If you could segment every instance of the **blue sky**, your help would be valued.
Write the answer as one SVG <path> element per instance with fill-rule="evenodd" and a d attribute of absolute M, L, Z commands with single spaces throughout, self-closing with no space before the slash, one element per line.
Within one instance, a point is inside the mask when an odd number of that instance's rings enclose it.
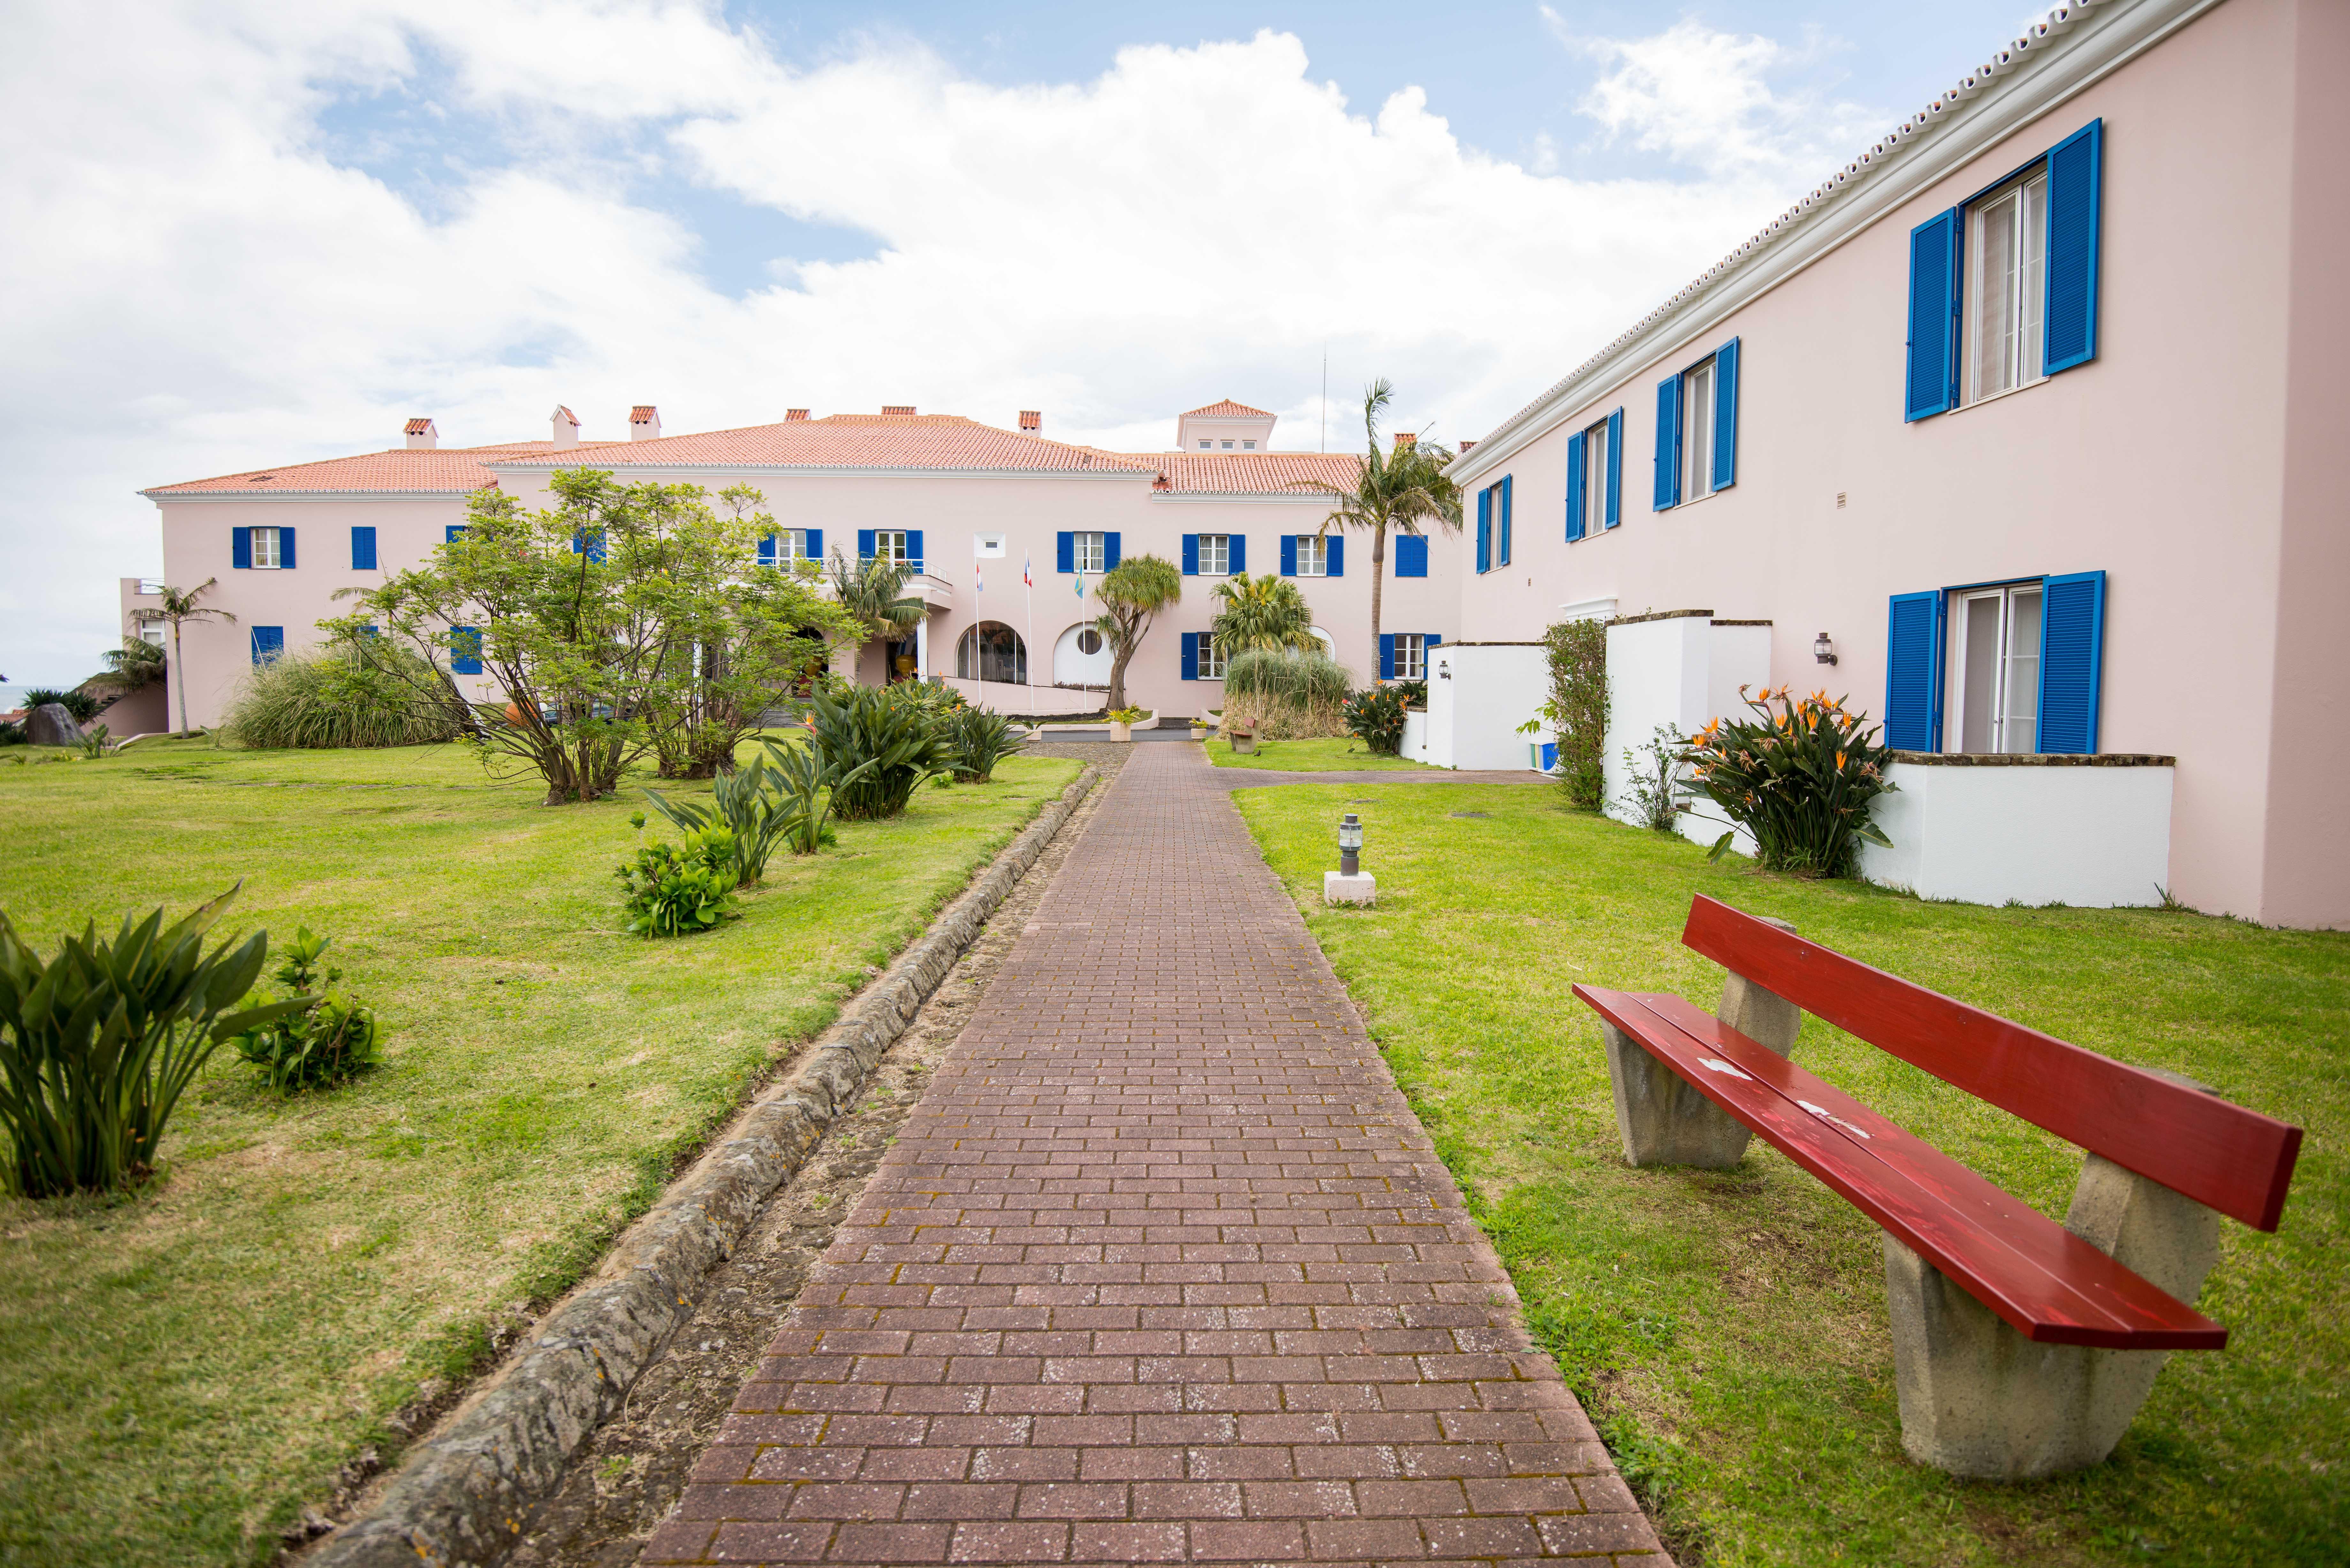
<path fill-rule="evenodd" d="M 1231 395 L 1279 412 L 1278 447 L 1357 440 L 1344 407 L 1372 377 L 1395 379 L 1399 424 L 1457 441 L 1486 430 L 2028 24 L 2029 10 L 1980 4 L 1490 5 L 1445 10 L 1281 4 L 1128 11 L 1095 5 L 719 5 L 671 0 L 99 0 L 17 12 L 0 78 L 0 449 L 17 482 L 0 504 L 0 670 L 19 681 L 78 680 L 113 637 L 114 578 L 161 568 L 159 528 L 140 486 L 390 446 L 405 416 L 432 415 L 452 446 L 542 436 L 555 402 L 577 409 L 591 437 L 617 434 L 630 402 L 656 401 L 672 432 L 901 402 L 1008 424 L 1018 407 L 1045 408 L 1049 433 L 1134 451 L 1163 449 L 1180 410 Z"/>

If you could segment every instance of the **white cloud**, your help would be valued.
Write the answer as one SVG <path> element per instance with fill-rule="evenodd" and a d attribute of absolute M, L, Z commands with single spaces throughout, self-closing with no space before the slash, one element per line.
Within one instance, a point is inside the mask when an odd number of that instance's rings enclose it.
<path fill-rule="evenodd" d="M 112 637 L 113 577 L 158 568 L 154 514 L 137 486 L 393 443 L 401 417 L 430 413 L 452 445 L 535 435 L 559 400 L 608 437 L 632 401 L 658 401 L 672 432 L 903 400 L 1008 424 L 1018 407 L 1045 408 L 1050 433 L 1136 449 L 1163 448 L 1180 409 L 1229 394 L 1282 411 L 1281 445 L 1314 445 L 1319 358 L 1330 345 L 1333 445 L 1352 445 L 1354 389 L 1381 373 L 1401 389 L 1399 426 L 1477 435 L 1746 234 L 1827 160 L 1800 169 L 1819 109 L 1771 92 L 1778 46 L 1677 26 L 1653 39 L 1609 42 L 1588 111 L 1608 134 L 1670 152 L 1697 178 L 1575 180 L 1462 146 L 1415 88 L 1364 114 L 1313 76 L 1305 44 L 1282 33 L 1191 47 L 1133 47 L 1091 82 L 1009 88 L 969 80 L 911 41 L 877 38 L 809 67 L 789 63 L 707 5 L 490 0 L 281 5 L 185 4 L 20 10 L 0 74 L 1 449 L 14 479 L 0 512 L 0 668 L 19 680 L 76 677 Z M 742 202 L 876 236 L 876 255 L 800 266 L 784 283 L 733 298 L 702 280 L 694 233 L 628 197 L 650 180 L 698 183 Z M 479 134 L 444 150 L 429 213 L 378 178 L 334 161 L 322 119 L 339 99 L 377 91 L 427 97 Z"/>

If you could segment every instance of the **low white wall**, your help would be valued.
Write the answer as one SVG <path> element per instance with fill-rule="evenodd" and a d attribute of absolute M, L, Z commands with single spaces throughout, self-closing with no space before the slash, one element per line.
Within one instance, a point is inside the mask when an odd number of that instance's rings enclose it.
<path fill-rule="evenodd" d="M 962 695 L 972 705 L 993 711 L 1028 715 L 1093 712 L 1102 709 L 1106 700 L 1104 692 L 1055 687 L 990 682 L 954 677 L 941 677 L 944 684 Z"/>
<path fill-rule="evenodd" d="M 1428 715 L 1424 711 L 1407 711 L 1399 754 L 1403 759 L 1427 763 L 1430 756 L 1430 741 Z"/>
<path fill-rule="evenodd" d="M 1769 678 L 1770 625 L 1766 622 L 1717 622 L 1709 610 L 1690 613 L 1613 623 L 1607 628 L 1608 727 L 1604 750 L 1606 811 L 1619 820 L 1632 822 L 1631 774 L 1623 757 L 1628 748 L 1645 763 L 1644 749 L 1659 725 L 1671 724 L 1688 737 L 1714 717 L 1745 712 L 1739 692 L 1742 684 L 1758 691 Z M 1679 820 L 1679 831 L 1690 840 L 1711 846 L 1730 826 L 1701 798 Z M 1741 853 L 1752 853 L 1752 839 L 1741 830 L 1733 846 Z"/>
<path fill-rule="evenodd" d="M 1547 649 L 1541 643 L 1460 643 L 1440 645 L 1431 652 L 1428 683 L 1427 760 L 1431 765 L 1461 770 L 1525 770 L 1528 764 L 1527 738 L 1517 727 L 1534 718 L 1548 691 Z"/>
<path fill-rule="evenodd" d="M 1922 897 L 1982 904 L 2065 905 L 2090 909 L 2157 905 L 2170 884 L 2168 854 L 2174 767 L 2021 758 L 1961 763 L 1894 763 L 1887 774 L 1898 789 L 1873 802 L 1873 817 L 1893 846 L 1862 846 L 1860 874 L 1873 883 L 1911 890 Z"/>

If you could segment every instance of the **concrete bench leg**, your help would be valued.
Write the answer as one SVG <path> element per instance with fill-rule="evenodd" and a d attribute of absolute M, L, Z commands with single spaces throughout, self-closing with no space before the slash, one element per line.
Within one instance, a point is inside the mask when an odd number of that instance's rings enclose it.
<path fill-rule="evenodd" d="M 2026 1480 L 2094 1466 L 2108 1457 L 2143 1404 L 2169 1352 L 2106 1350 L 2032 1343 L 1888 1233 L 1885 1255 L 1904 1448 L 1912 1459 L 1960 1476 L 1981 1480 Z M 2067 1228 L 2179 1301 L 2192 1303 L 2218 1254 L 2219 1214 L 2095 1154 L 2089 1154 L 2066 1220 Z"/>
<path fill-rule="evenodd" d="M 1617 1122 L 1627 1162 L 1633 1166 L 1683 1165 L 1724 1169 L 1740 1163 L 1752 1133 L 1613 1025 L 1602 1023 Z M 1738 974 L 1728 975 L 1716 1017 L 1783 1057 L 1790 1055 L 1801 1022 L 1802 1012 L 1792 1003 Z M 1770 924 L 1792 930 L 1784 921 L 1770 920 Z"/>

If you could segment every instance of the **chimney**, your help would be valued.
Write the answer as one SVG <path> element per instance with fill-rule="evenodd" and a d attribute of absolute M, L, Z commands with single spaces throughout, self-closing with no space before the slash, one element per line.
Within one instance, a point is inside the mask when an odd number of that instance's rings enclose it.
<path fill-rule="evenodd" d="M 405 445 L 408 450 L 434 450 L 437 446 L 437 430 L 430 418 L 411 418 L 406 421 L 404 429 Z"/>
<path fill-rule="evenodd" d="M 552 443 L 556 449 L 567 449 L 577 446 L 579 437 L 579 426 L 577 419 L 567 406 L 558 405 L 551 416 Z"/>
<path fill-rule="evenodd" d="M 631 441 L 660 439 L 661 431 L 660 421 L 656 407 L 652 405 L 637 405 L 632 408 L 629 419 L 629 438 Z"/>
<path fill-rule="evenodd" d="M 1416 446 L 1416 434 L 1409 432 L 1397 432 L 1394 437 L 1394 449 L 1399 452 L 1408 450 Z"/>
<path fill-rule="evenodd" d="M 917 413 L 913 405 L 885 405 L 880 409 L 883 416 L 913 416 Z"/>
<path fill-rule="evenodd" d="M 1040 435 L 1042 418 L 1040 410 L 1020 410 L 1019 415 L 1019 428 L 1023 432 Z"/>
<path fill-rule="evenodd" d="M 786 421 L 805 421 L 810 419 L 810 410 L 804 408 L 787 409 L 786 415 Z"/>
<path fill-rule="evenodd" d="M 1472 449 L 1479 442 L 1475 440 L 1463 440 L 1459 443 L 1458 450 L 1461 453 L 1465 454 Z"/>

